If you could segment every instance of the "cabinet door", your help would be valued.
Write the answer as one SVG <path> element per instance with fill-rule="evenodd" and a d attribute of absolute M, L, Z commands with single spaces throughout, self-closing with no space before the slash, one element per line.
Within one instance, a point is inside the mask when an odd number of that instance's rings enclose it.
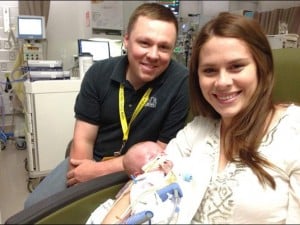
<path fill-rule="evenodd" d="M 42 93 L 34 94 L 34 121 L 37 151 L 38 165 L 39 171 L 44 171 L 51 170 L 64 159 L 66 147 L 68 143 L 72 138 L 75 119 L 74 118 L 74 103 L 78 92 L 59 92 L 57 93 Z"/>

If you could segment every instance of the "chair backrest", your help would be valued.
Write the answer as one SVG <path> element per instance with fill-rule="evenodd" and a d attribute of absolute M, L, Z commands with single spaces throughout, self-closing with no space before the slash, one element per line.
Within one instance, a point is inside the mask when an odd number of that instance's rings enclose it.
<path fill-rule="evenodd" d="M 275 85 L 273 91 L 274 102 L 294 102 L 300 104 L 300 48 L 283 48 L 281 49 L 273 49 L 273 53 L 275 72 Z"/>

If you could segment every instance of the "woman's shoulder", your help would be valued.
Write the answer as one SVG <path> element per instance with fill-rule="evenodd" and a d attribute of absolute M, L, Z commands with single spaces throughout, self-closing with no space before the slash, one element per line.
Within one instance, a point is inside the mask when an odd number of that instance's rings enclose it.
<path fill-rule="evenodd" d="M 287 106 L 286 111 L 286 115 L 292 119 L 296 121 L 300 122 L 300 105 L 295 104 L 291 104 Z"/>
<path fill-rule="evenodd" d="M 300 145 L 300 106 L 295 104 L 291 104 L 287 105 L 280 105 L 276 107 L 277 111 L 281 112 L 279 120 L 275 130 L 273 130 L 272 135 L 276 141 L 274 141 L 274 148 L 276 148 L 276 151 L 271 151 L 270 153 L 273 157 L 275 164 L 283 168 L 287 174 L 291 174 L 293 170 L 300 170 L 300 157 L 299 153 Z"/>
<path fill-rule="evenodd" d="M 300 111 L 300 102 L 299 104 L 293 103 L 294 104 L 290 104 L 288 107 L 289 110 L 295 111 L 299 113 Z"/>
<path fill-rule="evenodd" d="M 286 118 L 285 119 L 287 126 L 297 131 L 300 135 L 300 105 L 294 104 L 290 104 L 288 105 L 281 105 L 277 106 L 277 111 L 281 112 L 280 115 L 280 119 Z"/>

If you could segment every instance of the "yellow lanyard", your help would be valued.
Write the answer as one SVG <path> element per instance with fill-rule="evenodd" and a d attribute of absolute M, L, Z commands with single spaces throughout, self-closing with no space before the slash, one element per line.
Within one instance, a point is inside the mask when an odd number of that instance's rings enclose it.
<path fill-rule="evenodd" d="M 115 156 L 120 155 L 122 152 L 122 150 L 128 138 L 130 127 L 132 123 L 147 102 L 150 96 L 152 89 L 153 88 L 148 88 L 147 90 L 142 97 L 139 102 L 133 113 L 129 123 L 128 125 L 127 121 L 124 107 L 125 103 L 124 90 L 124 85 L 122 84 L 120 84 L 119 93 L 119 114 L 122 128 L 123 134 L 123 143 L 121 148 L 119 152 L 115 152 Z"/>

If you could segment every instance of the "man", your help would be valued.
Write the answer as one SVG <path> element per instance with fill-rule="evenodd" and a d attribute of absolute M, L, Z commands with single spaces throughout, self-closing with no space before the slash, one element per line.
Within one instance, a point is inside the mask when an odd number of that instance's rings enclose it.
<path fill-rule="evenodd" d="M 188 72 L 185 67 L 171 59 L 178 32 L 177 20 L 170 9 L 156 3 L 144 3 L 135 10 L 129 20 L 127 31 L 124 37 L 124 45 L 127 50 L 127 55 L 100 61 L 92 65 L 85 75 L 75 105 L 75 115 L 76 119 L 72 144 L 69 158 L 64 161 L 47 176 L 43 181 L 33 192 L 25 202 L 25 207 L 73 185 L 90 180 L 96 177 L 123 170 L 122 161 L 122 155 L 135 143 L 148 140 L 157 142 L 163 148 L 176 135 L 177 131 L 183 127 L 188 113 Z"/>

